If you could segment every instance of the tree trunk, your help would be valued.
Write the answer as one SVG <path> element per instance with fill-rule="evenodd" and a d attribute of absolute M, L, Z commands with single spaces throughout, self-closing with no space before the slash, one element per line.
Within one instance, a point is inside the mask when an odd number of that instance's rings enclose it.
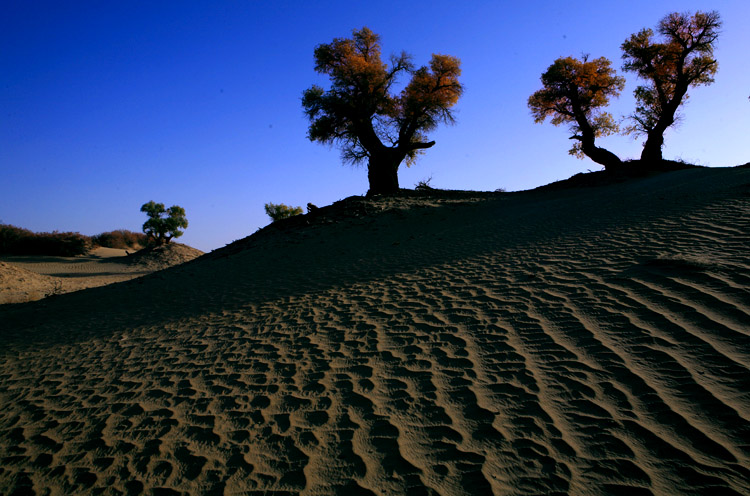
<path fill-rule="evenodd" d="M 648 132 L 647 137 L 641 156 L 641 162 L 654 166 L 658 166 L 663 160 L 662 150 L 664 142 L 664 134 L 668 128 L 674 124 L 676 113 L 688 89 L 688 83 L 684 81 L 682 83 L 678 83 L 671 101 L 664 105 L 662 112 L 653 128 Z"/>
<path fill-rule="evenodd" d="M 623 164 L 622 163 L 618 156 L 606 149 L 595 146 L 593 139 L 588 143 L 585 141 L 582 142 L 582 150 L 586 156 L 587 156 L 593 161 L 605 167 L 605 170 L 611 172 Z"/>
<path fill-rule="evenodd" d="M 612 171 L 622 165 L 622 162 L 617 155 L 603 148 L 597 147 L 595 144 L 596 135 L 588 120 L 586 113 L 579 109 L 576 113 L 576 120 L 581 134 L 570 138 L 580 140 L 581 146 L 581 151 L 592 160 L 597 163 L 604 166 L 605 170 Z"/>
<path fill-rule="evenodd" d="M 641 162 L 649 164 L 655 164 L 659 163 L 663 160 L 662 149 L 664 140 L 663 136 L 664 130 L 659 129 L 655 129 L 648 133 L 641 156 Z"/>
<path fill-rule="evenodd" d="M 582 134 L 570 138 L 580 140 L 582 152 L 593 161 L 604 166 L 605 170 L 612 172 L 617 168 L 623 164 L 618 156 L 608 150 L 595 146 L 595 136 L 593 131 L 588 124 L 585 120 L 578 124 Z"/>
<path fill-rule="evenodd" d="M 374 154 L 370 156 L 368 166 L 369 191 L 366 196 L 371 196 L 379 194 L 390 195 L 397 193 L 399 191 L 398 174 L 397 176 L 399 166 L 404 157 L 400 154 L 388 153 Z"/>

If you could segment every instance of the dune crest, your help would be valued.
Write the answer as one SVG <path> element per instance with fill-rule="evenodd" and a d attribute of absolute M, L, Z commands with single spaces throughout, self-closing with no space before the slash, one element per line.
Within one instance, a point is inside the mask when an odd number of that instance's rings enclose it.
<path fill-rule="evenodd" d="M 676 172 L 599 188 L 493 195 L 357 200 L 267 229 L 193 262 L 129 282 L 20 306 L 1 306 L 0 399 L 0 492 L 55 488 L 62 493 L 92 494 L 107 489 L 123 493 L 332 494 L 747 494 L 750 490 L 750 237 L 750 169 L 703 169 Z"/>

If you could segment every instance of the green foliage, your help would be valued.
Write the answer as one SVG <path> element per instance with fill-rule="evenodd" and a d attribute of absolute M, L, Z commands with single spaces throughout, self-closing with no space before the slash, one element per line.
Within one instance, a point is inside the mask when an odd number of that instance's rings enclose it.
<path fill-rule="evenodd" d="M 0 253 L 14 255 L 74 256 L 85 254 L 92 248 L 92 242 L 90 238 L 79 233 L 69 232 L 35 233 L 27 229 L 3 224 L 0 228 Z"/>
<path fill-rule="evenodd" d="M 157 203 L 150 201 L 143 205 L 140 210 L 148 215 L 149 219 L 143 224 L 143 230 L 149 242 L 158 245 L 167 244 L 174 238 L 181 237 L 184 231 L 179 230 L 189 227 L 184 208 L 175 205 L 166 209 L 163 203 Z"/>
<path fill-rule="evenodd" d="M 284 204 L 279 204 L 267 203 L 265 206 L 265 212 L 271 219 L 274 222 L 291 217 L 304 213 L 302 207 L 294 207 L 288 206 Z"/>
<path fill-rule="evenodd" d="M 121 249 L 138 249 L 146 246 L 148 242 L 147 236 L 143 233 L 139 233 L 127 230 L 114 230 L 116 231 L 105 232 L 92 237 L 93 244 L 101 247 Z"/>

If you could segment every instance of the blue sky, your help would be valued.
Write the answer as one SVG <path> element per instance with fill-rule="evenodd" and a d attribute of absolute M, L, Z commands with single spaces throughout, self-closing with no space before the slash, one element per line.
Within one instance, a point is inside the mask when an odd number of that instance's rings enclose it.
<path fill-rule="evenodd" d="M 309 142 L 299 97 L 312 84 L 326 85 L 326 79 L 313 71 L 313 48 L 366 25 L 381 36 L 384 55 L 407 50 L 421 66 L 436 52 L 461 58 L 465 93 L 457 106 L 457 125 L 441 127 L 429 136 L 437 142 L 411 169 L 402 164 L 399 176 L 402 188 L 430 177 L 435 188 L 520 191 L 601 167 L 590 161 L 570 157 L 567 129 L 533 122 L 525 101 L 540 85 L 539 76 L 558 56 L 607 56 L 627 81 L 626 90 L 609 108 L 618 117 L 632 112 L 636 76 L 621 71 L 621 43 L 631 34 L 655 24 L 671 11 L 719 10 L 724 22 L 716 53 L 720 65 L 715 84 L 692 90 L 680 126 L 667 132 L 664 156 L 711 166 L 730 166 L 750 161 L 750 35 L 746 25 L 750 17 L 750 1 L 736 0 L 708 2 L 668 1 L 594 2 L 462 2 L 436 0 L 427 2 L 256 2 L 252 1 L 210 2 L 6 2 L 0 21 L 0 221 L 38 231 L 77 231 L 90 235 L 121 228 L 139 231 L 146 217 L 138 209 L 148 200 L 184 206 L 191 224 L 180 241 L 208 252 L 249 235 L 270 222 L 262 209 L 265 202 L 321 206 L 367 191 L 367 169 L 341 165 L 338 150 Z M 625 159 L 639 156 L 641 141 L 617 135 L 600 143 Z"/>

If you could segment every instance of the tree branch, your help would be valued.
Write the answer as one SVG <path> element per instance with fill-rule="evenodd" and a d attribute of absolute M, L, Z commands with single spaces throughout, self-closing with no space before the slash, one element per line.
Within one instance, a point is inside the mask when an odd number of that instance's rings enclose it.
<path fill-rule="evenodd" d="M 425 143 L 418 142 L 416 143 L 410 143 L 408 146 L 409 149 L 413 150 L 430 148 L 436 144 L 435 140 Z"/>

